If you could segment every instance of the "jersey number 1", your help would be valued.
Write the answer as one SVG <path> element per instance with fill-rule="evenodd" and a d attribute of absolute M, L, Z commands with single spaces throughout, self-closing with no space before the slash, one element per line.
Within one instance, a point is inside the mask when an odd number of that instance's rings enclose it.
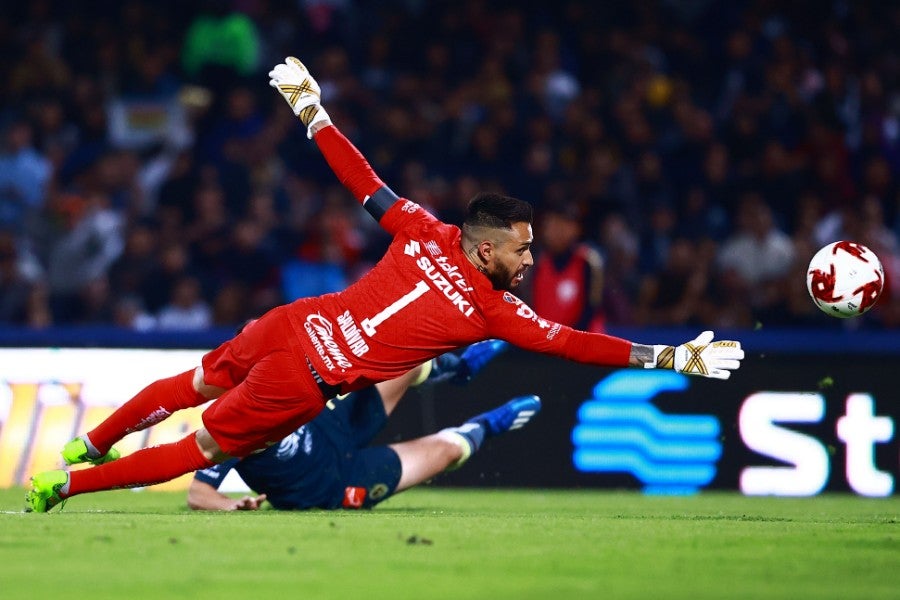
<path fill-rule="evenodd" d="M 428 285 L 425 281 L 420 280 L 412 290 L 394 302 L 372 317 L 363 319 L 360 324 L 364 332 L 370 337 L 374 335 L 378 326 L 405 307 L 426 293 L 430 289 Z"/>

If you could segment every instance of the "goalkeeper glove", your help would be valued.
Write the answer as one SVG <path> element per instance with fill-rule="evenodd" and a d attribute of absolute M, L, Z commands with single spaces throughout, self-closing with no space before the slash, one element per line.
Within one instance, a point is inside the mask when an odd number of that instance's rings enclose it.
<path fill-rule="evenodd" d="M 460 356 L 460 361 L 462 365 L 457 374 L 451 381 L 457 384 L 463 384 L 467 383 L 484 368 L 486 364 L 509 347 L 508 343 L 504 341 L 495 339 L 490 339 L 470 345 Z"/>
<path fill-rule="evenodd" d="M 507 349 L 509 344 L 503 340 L 490 339 L 470 345 L 460 356 L 450 353 L 446 353 L 433 359 L 431 372 L 427 379 L 428 383 L 437 383 L 447 381 L 457 385 L 463 385 L 469 382 L 475 376 L 496 356 Z"/>
<path fill-rule="evenodd" d="M 731 371 L 739 368 L 744 355 L 740 342 L 730 340 L 712 341 L 714 336 L 713 331 L 704 331 L 694 340 L 677 346 L 653 345 L 654 361 L 645 364 L 645 368 L 664 368 L 673 369 L 680 373 L 720 379 L 729 379 Z"/>
<path fill-rule="evenodd" d="M 289 55 L 284 62 L 275 66 L 269 73 L 270 80 L 269 85 L 278 91 L 307 129 L 307 137 L 311 140 L 316 130 L 331 124 L 331 119 L 321 104 L 321 88 L 300 60 Z"/>

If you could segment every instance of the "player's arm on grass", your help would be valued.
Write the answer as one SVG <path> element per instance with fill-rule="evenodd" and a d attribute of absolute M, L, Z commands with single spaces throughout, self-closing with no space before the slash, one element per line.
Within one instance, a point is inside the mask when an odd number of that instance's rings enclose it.
<path fill-rule="evenodd" d="M 219 492 L 218 488 L 225 476 L 238 461 L 238 459 L 233 459 L 195 473 L 188 490 L 187 503 L 192 510 L 219 510 L 223 511 L 242 510 L 258 510 L 266 498 L 266 494 L 261 494 L 257 496 L 248 495 L 238 498 L 233 498 Z"/>
<path fill-rule="evenodd" d="M 333 125 L 329 116 L 321 104 L 320 86 L 301 62 L 294 57 L 287 57 L 284 63 L 275 66 L 270 72 L 270 86 L 277 90 L 307 129 L 307 136 L 316 142 L 327 162 L 341 182 L 379 223 L 385 213 L 400 199 L 377 175 L 368 162 L 354 145 Z"/>
<path fill-rule="evenodd" d="M 676 346 L 640 344 L 614 336 L 581 331 L 541 318 L 528 306 L 509 292 L 505 292 L 503 301 L 491 304 L 491 314 L 487 320 L 492 326 L 491 335 L 528 350 L 549 354 L 584 363 L 603 366 L 624 367 L 664 368 L 687 374 L 727 380 L 732 371 L 739 368 L 744 355 L 740 342 L 731 340 L 713 341 L 713 332 L 705 331 L 694 340 Z"/>
<path fill-rule="evenodd" d="M 233 498 L 221 493 L 211 485 L 194 479 L 190 484 L 187 501 L 189 507 L 193 510 L 213 510 L 222 511 L 245 510 L 258 510 L 266 499 L 266 494 L 261 494 L 257 496 L 247 495 L 237 498 Z"/>

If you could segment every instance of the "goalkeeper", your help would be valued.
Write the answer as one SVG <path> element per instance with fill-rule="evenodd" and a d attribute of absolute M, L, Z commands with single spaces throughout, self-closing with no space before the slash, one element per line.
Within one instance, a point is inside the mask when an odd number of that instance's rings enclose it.
<path fill-rule="evenodd" d="M 270 85 L 285 99 L 342 183 L 393 239 L 383 258 L 357 282 L 342 292 L 298 300 L 268 312 L 251 328 L 206 354 L 196 369 L 152 383 L 92 430 L 68 443 L 62 451 L 66 463 L 91 462 L 97 467 L 70 472 L 61 470 L 36 474 L 26 498 L 26 509 L 41 513 L 76 494 L 159 483 L 236 457 L 241 458 L 278 441 L 318 415 L 330 398 L 398 377 L 444 352 L 490 338 L 498 338 L 523 348 L 593 365 L 672 369 L 687 374 L 727 379 L 745 355 L 736 341 L 715 341 L 709 330 L 690 342 L 675 346 L 641 344 L 608 335 L 583 332 L 543 319 L 513 294 L 532 265 L 532 207 L 527 202 L 494 193 L 481 193 L 471 200 L 461 228 L 441 222 L 414 202 L 397 196 L 374 172 L 368 162 L 332 123 L 320 100 L 320 86 L 297 58 L 291 57 L 270 72 Z M 124 436 L 166 418 L 174 411 L 215 399 L 203 413 L 203 427 L 178 442 L 146 448 L 115 461 L 108 461 L 113 444 Z"/>
<path fill-rule="evenodd" d="M 419 383 L 449 380 L 458 384 L 465 382 L 507 346 L 503 341 L 489 340 L 471 346 L 459 357 L 451 353 L 440 356 L 396 379 L 380 383 L 329 402 L 320 415 L 265 451 L 240 459 L 233 459 L 197 472 L 188 490 L 187 504 L 194 510 L 257 510 L 266 499 L 274 508 L 283 510 L 357 508 L 370 508 L 394 494 L 419 484 L 444 471 L 458 468 L 489 438 L 523 427 L 542 407 L 536 395 L 518 397 L 486 413 L 473 417 L 460 426 L 408 441 L 382 446 L 369 446 L 409 387 Z M 247 485 L 258 494 L 234 498 L 217 491 L 230 469 L 235 469 Z"/>

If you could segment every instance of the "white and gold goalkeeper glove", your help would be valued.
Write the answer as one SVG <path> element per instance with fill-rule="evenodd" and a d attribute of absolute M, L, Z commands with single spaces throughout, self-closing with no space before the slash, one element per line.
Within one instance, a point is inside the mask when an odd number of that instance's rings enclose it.
<path fill-rule="evenodd" d="M 307 137 L 311 139 L 314 132 L 318 129 L 331 124 L 330 117 L 321 105 L 321 90 L 319 85 L 300 60 L 289 55 L 284 62 L 275 66 L 269 73 L 270 80 L 269 85 L 278 91 L 307 129 Z"/>
<path fill-rule="evenodd" d="M 713 331 L 704 331 L 694 340 L 677 346 L 653 345 L 654 361 L 645 364 L 645 368 L 669 368 L 681 373 L 720 379 L 728 379 L 732 371 L 739 368 L 744 355 L 740 342 L 730 340 L 712 341 L 714 336 Z"/>

